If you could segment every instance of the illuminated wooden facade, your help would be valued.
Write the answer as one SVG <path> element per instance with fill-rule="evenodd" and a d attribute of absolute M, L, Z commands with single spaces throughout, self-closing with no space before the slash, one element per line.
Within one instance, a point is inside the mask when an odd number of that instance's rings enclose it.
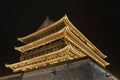
<path fill-rule="evenodd" d="M 87 57 L 93 60 L 97 63 L 103 67 L 105 67 L 110 64 L 108 63 L 104 60 L 107 56 L 105 55 L 99 50 L 83 35 L 69 20 L 66 15 L 64 17 L 57 21 L 51 24 L 41 28 L 37 31 L 31 34 L 21 38 L 18 38 L 18 40 L 26 44 L 24 45 L 19 47 L 15 47 L 15 49 L 21 52 L 20 62 L 19 62 L 12 64 L 6 64 L 6 67 L 10 68 L 14 71 L 12 72 L 27 71 L 34 69 L 47 66 L 50 65 L 58 64 L 59 63 L 76 59 L 81 58 Z"/>

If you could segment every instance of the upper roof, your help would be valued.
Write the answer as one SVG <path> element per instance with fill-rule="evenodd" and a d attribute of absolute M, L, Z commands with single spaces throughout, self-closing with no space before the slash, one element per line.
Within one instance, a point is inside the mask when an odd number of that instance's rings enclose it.
<path fill-rule="evenodd" d="M 46 17 L 45 21 L 41 24 L 40 29 L 39 27 L 37 31 L 30 34 L 26 36 L 18 38 L 18 40 L 24 43 L 28 43 L 33 42 L 28 40 L 30 40 L 34 37 L 35 37 L 40 34 L 40 33 L 45 31 L 52 27 L 57 25 L 64 20 L 65 17 L 64 17 L 59 20 L 55 22 L 54 21 L 49 19 L 49 17 Z"/>

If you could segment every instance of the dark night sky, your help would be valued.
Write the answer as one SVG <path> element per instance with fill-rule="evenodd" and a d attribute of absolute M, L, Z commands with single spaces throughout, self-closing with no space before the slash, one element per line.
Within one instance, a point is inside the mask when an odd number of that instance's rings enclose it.
<path fill-rule="evenodd" d="M 14 63 L 19 61 L 20 54 L 21 53 L 13 49 L 15 46 L 19 46 L 21 45 L 19 41 L 17 41 L 17 38 L 20 37 L 27 35 L 37 30 L 42 22 L 45 18 L 45 16 L 49 16 L 52 20 L 57 20 L 64 16 L 65 12 L 67 14 L 70 20 L 86 37 L 99 49 L 105 54 L 109 57 L 105 60 L 111 63 L 110 66 L 107 67 L 109 71 L 110 71 L 115 75 L 120 76 L 120 54 L 119 49 L 120 51 L 119 44 L 120 46 L 118 26 L 120 26 L 119 23 L 119 7 L 116 1 L 114 0 L 113 1 L 107 0 L 59 0 L 41 0 L 37 1 L 33 0 L 33 2 L 31 1 L 23 1 L 19 0 L 13 1 L 9 0 L 8 2 L 6 1 L 0 3 L 0 20 L 1 18 L 0 25 L 0 76 L 11 74 L 11 70 L 8 69 L 4 67 L 5 62 L 6 63 Z"/>

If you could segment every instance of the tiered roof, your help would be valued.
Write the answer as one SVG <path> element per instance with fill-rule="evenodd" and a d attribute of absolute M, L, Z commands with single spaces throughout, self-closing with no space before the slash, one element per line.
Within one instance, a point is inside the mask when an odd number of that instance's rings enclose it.
<path fill-rule="evenodd" d="M 5 66 L 11 68 L 14 72 L 23 71 L 32 70 L 30 69 L 42 67 L 49 65 L 51 65 L 63 62 L 80 58 L 86 57 L 86 56 L 90 58 L 103 67 L 105 67 L 110 64 L 108 63 L 104 60 L 107 56 L 105 55 L 98 49 L 82 34 L 69 20 L 66 15 L 65 16 L 56 22 L 52 23 L 52 24 L 47 26 L 47 27 L 42 28 L 39 30 L 27 36 L 20 38 L 17 39 L 22 42 L 26 43 L 28 43 L 24 45 L 19 47 L 16 47 L 14 48 L 24 54 L 27 51 L 32 50 L 48 43 L 50 43 L 58 39 L 64 38 L 63 39 L 65 40 L 66 44 L 66 46 L 59 50 L 46 54 L 26 60 L 12 64 L 7 65 Z M 41 34 L 42 34 L 47 31 L 59 25 L 64 23 L 65 24 L 63 28 L 58 31 L 48 35 L 42 37 L 36 38 L 37 37 Z"/>

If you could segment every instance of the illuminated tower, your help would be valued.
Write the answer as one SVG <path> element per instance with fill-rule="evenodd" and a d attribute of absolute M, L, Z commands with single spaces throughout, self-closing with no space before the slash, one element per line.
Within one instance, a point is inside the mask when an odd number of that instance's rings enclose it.
<path fill-rule="evenodd" d="M 74 65 L 85 64 L 89 64 L 93 66 L 95 64 L 101 68 L 102 70 L 100 71 L 104 70 L 107 65 L 109 65 L 109 63 L 104 60 L 107 56 L 105 55 L 90 42 L 75 26 L 71 23 L 66 15 L 64 17 L 59 20 L 55 22 L 51 21 L 48 17 L 37 31 L 24 37 L 18 38 L 18 40 L 25 44 L 24 45 L 19 47 L 15 47 L 15 49 L 21 52 L 20 62 L 19 62 L 12 64 L 8 64 L 5 66 L 13 70 L 13 72 L 24 72 L 24 78 L 25 80 L 29 80 L 32 78 L 32 80 L 37 80 L 37 78 L 32 76 L 31 74 L 35 73 L 34 74 L 34 75 L 40 72 L 39 75 L 41 72 L 41 75 L 37 76 L 39 79 L 50 80 L 57 80 L 56 77 L 51 77 L 51 75 L 45 77 L 49 77 L 48 79 L 44 78 L 40 78 L 39 76 L 43 77 L 41 70 L 42 71 L 47 70 L 47 72 L 50 72 L 54 74 L 54 75 L 57 74 L 56 71 L 57 69 L 59 72 L 59 68 L 61 70 L 63 66 L 69 66 L 69 67 L 65 69 L 65 70 L 69 69 L 70 65 L 72 68 Z M 85 75 L 89 77 L 87 73 L 91 70 L 85 67 L 87 66 L 84 65 L 85 70 L 84 75 L 81 74 L 84 78 Z M 78 74 L 73 72 L 76 77 L 75 73 L 76 74 L 77 74 L 79 78 L 80 75 L 78 75 Z M 62 74 L 67 76 L 69 74 Z M 73 80 L 79 80 L 77 79 L 70 79 Z M 31 75 L 32 77 L 28 77 L 28 75 L 30 76 Z M 83 78 L 81 77 L 78 79 L 82 79 Z M 85 79 L 82 80 L 88 80 L 87 78 Z M 103 79 L 105 80 L 110 80 L 108 79 Z M 95 80 L 93 79 L 88 79 L 91 80 Z M 39 71 L 38 72 L 34 72 L 37 71 Z M 91 75 L 90 73 L 89 75 Z M 100 78 L 102 79 L 104 78 Z M 60 80 L 59 78 L 58 80 Z M 62 80 L 64 80 L 63 78 Z M 82 70 L 82 67 L 81 68 Z M 87 69 L 89 70 L 86 70 Z M 79 73 L 79 70 L 78 71 Z M 96 72 L 97 74 L 97 71 Z M 34 78 L 36 79 L 33 79 Z M 53 78 L 55 79 L 52 79 Z"/>

